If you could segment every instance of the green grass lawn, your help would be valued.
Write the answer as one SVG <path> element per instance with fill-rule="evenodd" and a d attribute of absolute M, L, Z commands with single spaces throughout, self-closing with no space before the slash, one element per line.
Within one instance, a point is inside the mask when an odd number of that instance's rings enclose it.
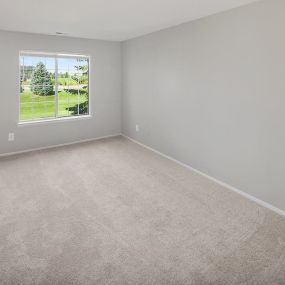
<path fill-rule="evenodd" d="M 77 83 L 74 79 L 70 78 L 58 78 L 57 81 L 58 79 L 58 84 L 64 86 L 70 86 L 77 85 Z"/>
<path fill-rule="evenodd" d="M 34 95 L 31 91 L 26 91 L 20 94 L 20 120 L 25 120 L 47 118 L 55 117 L 55 95 L 42 96 Z M 88 101 L 86 94 L 77 95 L 70 92 L 64 91 L 60 91 L 58 94 L 58 116 L 62 117 L 67 116 L 77 115 L 77 106 Z M 83 114 L 87 112 L 86 108 L 84 109 L 80 108 L 79 114 Z"/>

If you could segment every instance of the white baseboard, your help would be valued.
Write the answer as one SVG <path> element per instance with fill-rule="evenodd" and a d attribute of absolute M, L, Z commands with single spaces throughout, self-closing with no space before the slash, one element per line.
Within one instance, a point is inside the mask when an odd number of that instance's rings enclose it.
<path fill-rule="evenodd" d="M 273 211 L 278 214 L 285 217 L 285 211 L 278 208 L 268 203 L 257 198 L 238 189 L 228 184 L 208 175 L 192 167 L 165 154 L 142 143 L 123 134 L 122 135 L 122 136 L 139 145 L 162 156 L 172 161 L 177 163 L 182 166 L 187 168 L 204 177 L 209 179 L 222 186 L 234 192 L 239 194 L 252 201 L 253 201 L 258 204 Z"/>
<path fill-rule="evenodd" d="M 13 152 L 0 154 L 0 158 L 2 157 L 6 157 L 14 155 L 26 153 L 42 150 L 55 148 L 65 146 L 77 144 L 94 141 L 102 139 L 110 138 L 118 136 L 121 136 L 121 132 L 117 134 L 111 135 L 88 139 L 79 140 L 71 142 L 60 144 L 48 146 L 36 148 L 32 148 L 30 149 Z"/>

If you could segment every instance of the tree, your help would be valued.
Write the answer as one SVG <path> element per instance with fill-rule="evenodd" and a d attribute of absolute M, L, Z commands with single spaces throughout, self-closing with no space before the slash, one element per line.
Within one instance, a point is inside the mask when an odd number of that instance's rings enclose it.
<path fill-rule="evenodd" d="M 88 61 L 85 59 L 83 59 L 77 58 L 77 62 L 80 63 L 82 62 L 86 64 L 82 65 L 75 65 L 74 68 L 75 68 L 77 72 L 74 77 L 75 80 L 80 82 L 78 83 L 81 84 L 87 84 L 88 82 Z"/>
<path fill-rule="evenodd" d="M 31 83 L 31 90 L 34 94 L 42 96 L 49 95 L 53 94 L 53 87 L 51 78 L 45 66 L 42 62 L 39 62 L 36 66 L 36 67 L 32 74 Z"/>

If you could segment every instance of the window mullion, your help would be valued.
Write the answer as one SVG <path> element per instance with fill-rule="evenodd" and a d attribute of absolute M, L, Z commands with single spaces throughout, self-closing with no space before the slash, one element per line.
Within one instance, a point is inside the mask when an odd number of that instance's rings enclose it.
<path fill-rule="evenodd" d="M 55 116 L 57 119 L 58 115 L 58 58 L 59 57 L 55 56 Z"/>

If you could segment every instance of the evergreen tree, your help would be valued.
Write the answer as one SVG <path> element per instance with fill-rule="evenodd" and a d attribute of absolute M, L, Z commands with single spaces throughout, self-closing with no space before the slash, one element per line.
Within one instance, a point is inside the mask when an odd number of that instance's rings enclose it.
<path fill-rule="evenodd" d="M 35 70 L 33 72 L 31 80 L 31 90 L 34 94 L 42 96 L 49 95 L 53 93 L 53 88 L 52 81 L 48 72 L 45 66 L 42 62 L 39 62 L 36 66 Z"/>

